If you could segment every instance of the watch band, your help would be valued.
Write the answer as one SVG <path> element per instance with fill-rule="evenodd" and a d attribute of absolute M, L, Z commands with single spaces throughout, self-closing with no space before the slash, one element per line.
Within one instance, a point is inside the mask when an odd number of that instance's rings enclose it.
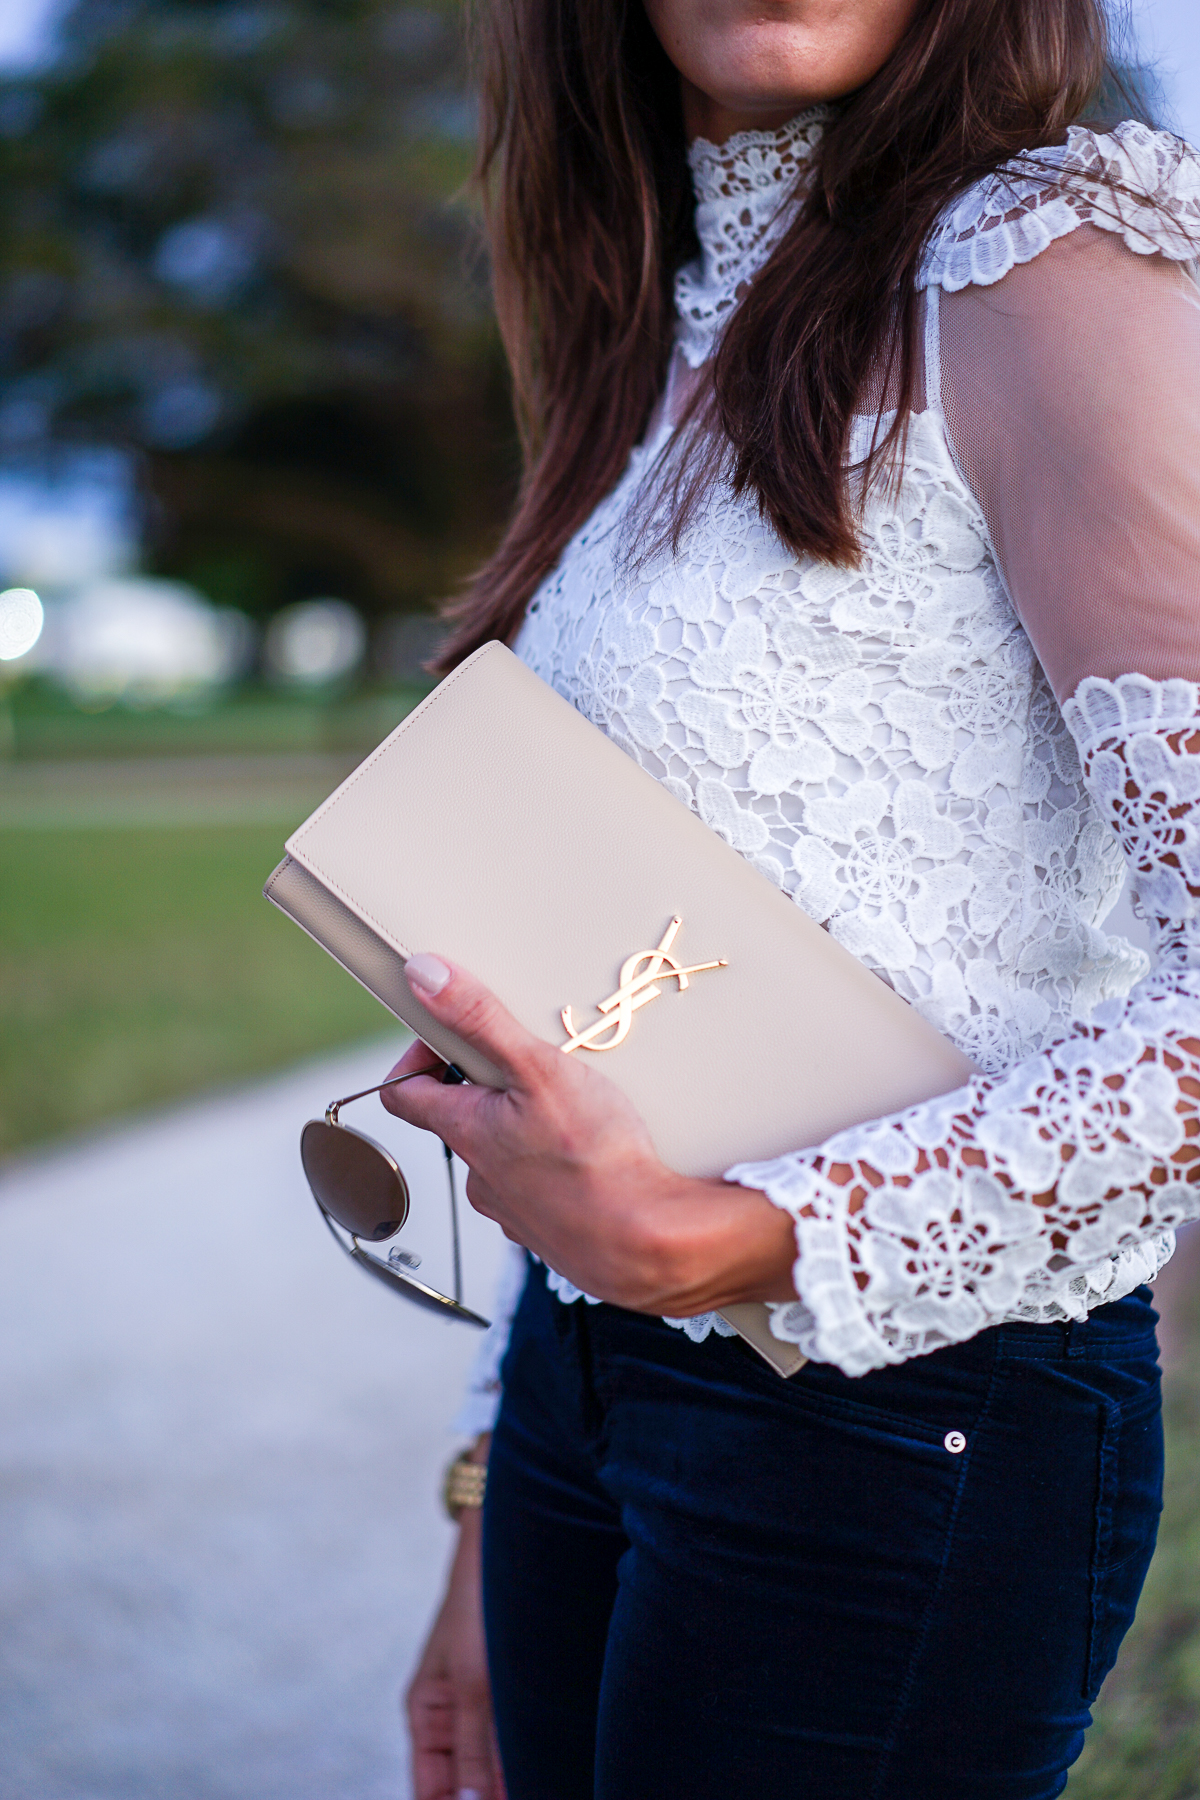
<path fill-rule="evenodd" d="M 478 1509 L 483 1505 L 487 1476 L 487 1464 L 470 1461 L 470 1451 L 464 1451 L 451 1462 L 445 1472 L 442 1489 L 443 1504 L 450 1519 L 456 1523 L 465 1509 Z"/>

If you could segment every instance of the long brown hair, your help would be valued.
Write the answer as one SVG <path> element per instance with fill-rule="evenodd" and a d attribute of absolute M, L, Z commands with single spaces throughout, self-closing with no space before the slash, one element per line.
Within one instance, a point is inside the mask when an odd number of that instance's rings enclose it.
<path fill-rule="evenodd" d="M 865 476 L 894 448 L 915 398 L 919 373 L 917 268 L 937 216 L 954 197 L 1020 151 L 1061 142 L 1100 92 L 1107 68 L 1106 24 L 1100 0 L 923 0 L 896 50 L 878 74 L 838 106 L 820 145 L 818 171 L 803 207 L 728 321 L 692 426 L 701 454 L 688 457 L 671 490 L 671 531 L 676 537 L 719 468 L 758 499 L 764 517 L 795 553 L 847 564 L 859 556 L 857 505 L 845 458 L 850 424 L 869 377 L 880 375 L 897 420 L 875 443 Z M 482 109 L 478 178 L 484 197 L 499 324 L 510 362 L 526 469 L 514 515 L 497 550 L 449 613 L 457 623 L 439 662 L 446 670 L 488 638 L 512 639 L 532 594 L 573 534 L 618 479 L 661 391 L 673 333 L 672 276 L 695 246 L 678 77 L 636 0 L 477 0 L 475 43 Z"/>

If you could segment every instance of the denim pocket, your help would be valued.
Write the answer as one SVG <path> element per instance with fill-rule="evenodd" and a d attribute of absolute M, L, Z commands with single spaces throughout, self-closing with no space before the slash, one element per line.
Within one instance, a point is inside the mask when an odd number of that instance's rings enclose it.
<path fill-rule="evenodd" d="M 886 1409 L 861 1401 L 852 1395 L 834 1395 L 827 1391 L 814 1391 L 794 1386 L 784 1401 L 794 1413 L 833 1429 L 841 1426 L 856 1433 L 943 1454 L 954 1464 L 968 1446 L 979 1408 L 979 1401 L 975 1396 L 969 1409 L 960 1404 L 949 1409 L 950 1424 L 938 1417 L 940 1395 L 933 1395 L 922 1409 Z"/>
<path fill-rule="evenodd" d="M 832 1365 L 810 1363 L 784 1384 L 760 1360 L 752 1375 L 758 1384 L 784 1390 L 780 1397 L 799 1412 L 933 1449 L 955 1466 L 969 1445 L 986 1411 L 995 1373 L 995 1354 L 972 1347 L 956 1348 L 872 1371 L 862 1377 L 847 1377 Z"/>
<path fill-rule="evenodd" d="M 1156 1384 L 1153 1392 L 1126 1408 L 1112 1401 L 1101 1401 L 1095 1514 L 1090 1585 L 1090 1613 L 1084 1697 L 1091 1702 L 1116 1660 L 1121 1642 L 1133 1620 L 1145 1577 L 1153 1554 L 1162 1504 L 1163 1457 L 1161 1415 Z"/>

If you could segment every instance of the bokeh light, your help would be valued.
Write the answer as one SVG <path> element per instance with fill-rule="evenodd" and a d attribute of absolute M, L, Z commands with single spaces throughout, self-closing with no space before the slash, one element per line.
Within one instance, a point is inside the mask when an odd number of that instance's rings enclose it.
<path fill-rule="evenodd" d="M 265 640 L 265 660 L 268 673 L 285 683 L 310 687 L 321 686 L 348 676 L 361 662 L 366 646 L 366 631 L 362 618 L 354 608 L 341 600 L 326 598 L 302 602 L 282 610 L 273 618 Z"/>
<path fill-rule="evenodd" d="M 41 634 L 44 621 L 44 612 L 40 598 L 32 589 L 18 587 L 0 591 L 0 661 L 13 661 L 26 655 L 36 644 Z"/>

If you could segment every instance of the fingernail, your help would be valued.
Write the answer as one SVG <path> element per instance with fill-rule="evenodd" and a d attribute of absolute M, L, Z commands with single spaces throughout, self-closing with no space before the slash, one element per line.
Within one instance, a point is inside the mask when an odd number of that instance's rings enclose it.
<path fill-rule="evenodd" d="M 405 972 L 410 986 L 432 996 L 441 992 L 451 979 L 451 969 L 436 956 L 426 953 L 419 953 L 410 957 L 405 964 Z M 463 1790 L 470 1800 L 473 1790 Z M 473 1800 L 479 1800 L 476 1793 Z"/>
<path fill-rule="evenodd" d="M 463 1788 L 458 1791 L 457 1800 L 482 1800 L 481 1791 L 473 1788 Z"/>

